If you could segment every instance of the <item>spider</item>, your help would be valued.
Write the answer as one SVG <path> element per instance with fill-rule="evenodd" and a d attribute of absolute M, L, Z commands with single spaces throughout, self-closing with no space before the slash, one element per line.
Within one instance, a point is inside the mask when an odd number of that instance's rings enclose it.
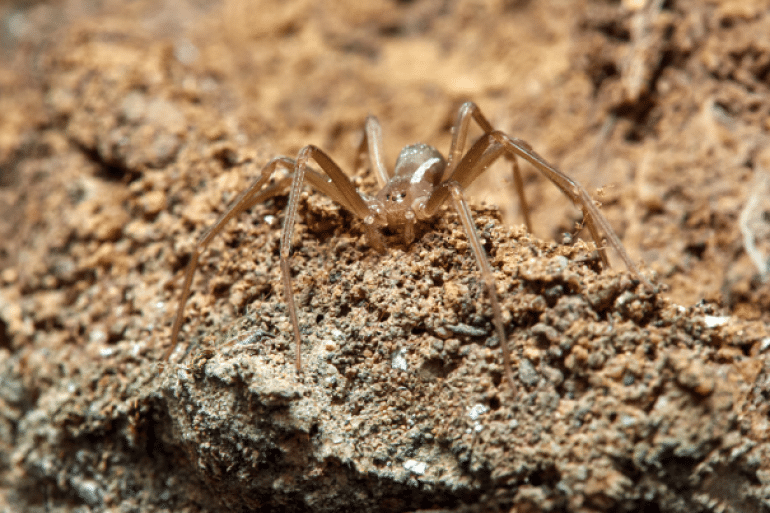
<path fill-rule="evenodd" d="M 239 195 L 221 216 L 197 241 L 190 257 L 171 335 L 172 343 L 163 358 L 168 360 L 176 347 L 193 278 L 201 253 L 230 220 L 257 203 L 289 191 L 280 244 L 280 262 L 285 301 L 290 315 L 296 347 L 296 371 L 301 372 L 301 335 L 292 286 L 289 257 L 300 192 L 306 182 L 361 219 L 369 243 L 376 251 L 385 252 L 387 244 L 382 232 L 386 227 L 400 231 L 407 246 L 415 239 L 417 223 L 426 223 L 438 215 L 441 206 L 450 199 L 459 216 L 477 264 L 492 307 L 494 328 L 502 350 L 505 375 L 512 389 L 516 390 L 501 308 L 496 291 L 496 283 L 463 192 L 473 181 L 502 155 L 512 159 L 513 177 L 527 229 L 532 230 L 517 157 L 525 159 L 541 172 L 583 211 L 584 222 L 597 246 L 604 267 L 609 267 L 609 261 L 602 243 L 602 232 L 633 275 L 651 289 L 653 285 L 640 272 L 606 219 L 600 212 L 585 188 L 544 160 L 524 141 L 494 129 L 475 103 L 467 102 L 460 107 L 453 130 L 448 160 L 437 149 L 425 144 L 408 145 L 401 151 L 392 174 L 385 166 L 382 153 L 382 129 L 376 117 L 366 118 L 364 135 L 356 157 L 357 168 L 366 152 L 382 189 L 373 197 L 362 195 L 334 161 L 322 150 L 312 144 L 301 148 L 296 160 L 283 156 L 274 158 L 263 167 L 259 177 Z M 479 125 L 484 133 L 464 154 L 471 119 Z M 265 187 L 278 167 L 290 168 L 293 173 Z M 322 174 L 308 167 L 310 159 L 321 168 Z"/>

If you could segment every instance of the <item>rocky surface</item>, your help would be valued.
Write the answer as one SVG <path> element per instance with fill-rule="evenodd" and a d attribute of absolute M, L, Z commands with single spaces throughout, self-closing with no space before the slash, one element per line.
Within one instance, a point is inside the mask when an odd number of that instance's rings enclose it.
<path fill-rule="evenodd" d="M 770 23 L 760 3 L 620 2 L 488 2 L 483 4 L 416 2 L 376 8 L 339 2 L 328 7 L 305 3 L 148 6 L 10 5 L 1 13 L 15 40 L 0 77 L 0 235 L 0 509 L 10 511 L 672 511 L 766 511 L 770 509 L 770 354 L 763 261 L 767 242 L 763 199 L 769 52 L 759 35 Z M 449 210 L 412 244 L 381 255 L 370 249 L 354 216 L 318 193 L 303 194 L 291 262 L 303 336 L 303 374 L 294 373 L 295 346 L 282 294 L 278 252 L 285 196 L 265 201 L 234 221 L 203 255 L 174 360 L 164 361 L 183 272 L 196 239 L 271 157 L 314 143 L 328 149 L 349 172 L 364 116 L 374 111 L 384 123 L 387 149 L 422 139 L 446 149 L 457 106 L 465 99 L 476 100 L 497 126 L 524 139 L 590 187 L 601 186 L 601 207 L 658 288 L 650 292 L 619 267 L 603 271 L 593 247 L 578 240 L 578 217 L 558 191 L 531 170 L 524 170 L 538 233 L 559 242 L 545 242 L 521 229 L 493 168 L 476 192 L 504 206 L 473 208 L 493 268 L 515 364 L 516 391 L 508 386 L 480 277 L 457 217 Z M 355 184 L 370 192 L 376 181 L 363 169 Z M 53 19 L 68 20 L 59 31 L 50 32 Z"/>

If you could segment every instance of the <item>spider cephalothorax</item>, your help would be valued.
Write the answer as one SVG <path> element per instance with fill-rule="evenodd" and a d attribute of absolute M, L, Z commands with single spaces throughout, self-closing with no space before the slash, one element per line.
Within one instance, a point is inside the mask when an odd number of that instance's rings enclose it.
<path fill-rule="evenodd" d="M 439 151 L 427 144 L 416 144 L 405 147 L 398 157 L 392 177 L 384 185 L 374 198 L 366 202 L 370 213 L 363 219 L 368 231 L 371 244 L 381 251 L 385 249 L 381 243 L 382 239 L 374 232 L 386 227 L 402 231 L 404 243 L 408 245 L 415 239 L 415 223 L 429 219 L 431 215 L 425 215 L 425 205 L 436 186 L 441 180 L 446 167 L 446 161 Z"/>

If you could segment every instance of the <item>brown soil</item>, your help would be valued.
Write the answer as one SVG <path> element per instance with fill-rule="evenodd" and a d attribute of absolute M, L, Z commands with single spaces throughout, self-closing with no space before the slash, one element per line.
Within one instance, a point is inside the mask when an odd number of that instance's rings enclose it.
<path fill-rule="evenodd" d="M 770 248 L 770 2 L 670 0 L 315 2 L 309 0 L 162 4 L 143 2 L 8 3 L 0 7 L 5 34 L 0 37 L 0 455 L 0 511 L 486 511 L 770 511 L 770 289 L 767 265 Z M 456 216 L 448 211 L 412 245 L 381 255 L 369 248 L 353 215 L 310 190 L 301 201 L 291 262 L 303 336 L 304 374 L 295 375 L 291 327 L 282 296 L 278 251 L 285 195 L 270 199 L 232 222 L 202 257 L 180 338 L 191 344 L 181 363 L 164 363 L 182 274 L 196 240 L 271 157 L 316 143 L 351 173 L 364 118 L 375 113 L 383 124 L 388 163 L 405 144 L 422 141 L 446 150 L 458 106 L 475 100 L 497 128 L 521 138 L 593 192 L 627 248 L 658 288 L 649 292 L 613 256 L 614 269 L 604 271 L 580 226 L 580 211 L 534 169 L 523 168 L 536 234 L 522 229 L 506 165 L 495 165 L 472 187 L 474 202 L 500 205 L 473 209 L 496 277 L 515 365 L 516 392 L 507 385 L 481 279 Z M 371 172 L 355 182 L 371 193 Z"/>

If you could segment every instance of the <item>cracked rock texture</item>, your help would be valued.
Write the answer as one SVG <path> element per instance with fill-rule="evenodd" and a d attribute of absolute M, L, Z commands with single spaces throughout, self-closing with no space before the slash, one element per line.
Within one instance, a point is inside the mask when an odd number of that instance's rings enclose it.
<path fill-rule="evenodd" d="M 276 3 L 228 1 L 221 4 L 6 4 L 0 13 L 9 31 L 0 63 L 0 489 L 0 511 L 517 511 L 770 512 L 770 343 L 766 270 L 759 268 L 768 245 L 765 205 L 757 195 L 765 182 L 770 50 L 765 43 L 770 17 L 763 2 L 480 2 L 322 3 L 307 0 Z M 364 118 L 371 111 L 383 121 L 387 153 L 420 139 L 446 150 L 457 106 L 474 99 L 499 128 L 523 138 L 598 195 L 604 212 L 658 289 L 650 292 L 619 266 L 604 271 L 593 246 L 580 241 L 579 216 L 558 191 L 532 169 L 523 169 L 537 235 L 518 227 L 505 165 L 489 170 L 473 194 L 501 205 L 472 208 L 493 269 L 514 365 L 515 391 L 507 384 L 483 284 L 456 215 L 450 211 L 422 230 L 416 242 L 381 255 L 369 248 L 358 220 L 328 199 L 309 190 L 301 199 L 291 262 L 302 333 L 303 374 L 294 373 L 295 348 L 283 295 L 277 254 L 286 196 L 277 196 L 238 216 L 202 256 L 173 361 L 164 362 L 183 271 L 196 240 L 271 157 L 314 143 L 329 150 L 364 192 L 375 190 L 371 170 L 351 170 Z"/>

